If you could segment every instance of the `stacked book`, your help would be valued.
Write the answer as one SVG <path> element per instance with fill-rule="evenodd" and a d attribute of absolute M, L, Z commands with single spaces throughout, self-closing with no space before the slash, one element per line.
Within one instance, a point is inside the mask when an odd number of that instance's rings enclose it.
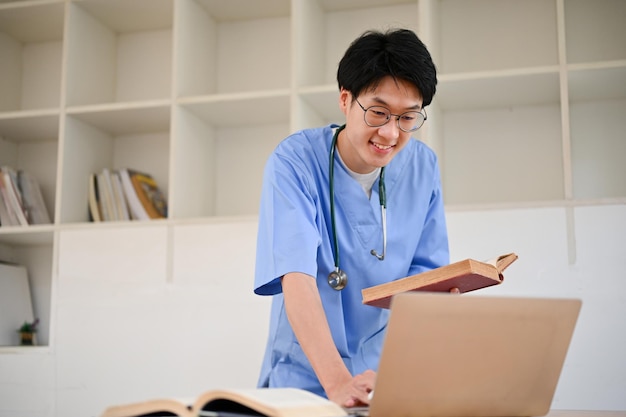
<path fill-rule="evenodd" d="M 16 170 L 7 166 L 0 167 L 0 226 L 23 226 L 35 224 L 47 224 L 51 223 L 50 217 L 43 198 L 39 184 L 35 178 L 27 172 L 22 170 Z"/>
<path fill-rule="evenodd" d="M 112 170 L 105 168 L 100 173 L 91 175 L 89 181 L 89 211 L 90 219 L 95 222 L 106 221 L 141 220 L 167 218 L 167 202 L 164 194 L 153 177 L 146 173 L 131 169 Z"/>

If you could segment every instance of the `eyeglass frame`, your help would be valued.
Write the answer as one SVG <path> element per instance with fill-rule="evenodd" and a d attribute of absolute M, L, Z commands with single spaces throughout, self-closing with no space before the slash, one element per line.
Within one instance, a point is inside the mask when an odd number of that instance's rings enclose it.
<path fill-rule="evenodd" d="M 364 121 L 368 127 L 380 127 L 386 125 L 391 120 L 392 116 L 395 116 L 397 125 L 400 130 L 406 133 L 416 132 L 418 129 L 422 127 L 427 119 L 427 115 L 426 111 L 423 107 L 421 111 L 414 110 L 412 111 L 408 111 L 401 114 L 393 114 L 390 110 L 383 106 L 377 105 L 371 106 L 366 108 L 360 103 L 356 97 L 354 99 L 364 112 Z M 372 125 L 367 122 L 366 117 L 367 111 L 376 107 L 381 108 L 386 110 L 389 114 L 387 120 L 383 123 L 379 125 Z M 400 126 L 400 117 L 408 113 L 415 113 L 413 112 L 423 115 L 423 120 L 421 124 L 415 128 L 410 130 L 406 130 Z"/>

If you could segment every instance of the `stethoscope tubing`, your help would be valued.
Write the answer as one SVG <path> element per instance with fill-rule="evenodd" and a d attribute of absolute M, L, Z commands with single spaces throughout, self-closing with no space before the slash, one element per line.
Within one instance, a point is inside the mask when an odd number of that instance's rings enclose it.
<path fill-rule="evenodd" d="M 335 151 L 339 134 L 345 127 L 345 124 L 336 129 L 331 143 L 329 155 L 329 183 L 330 205 L 330 214 L 331 222 L 334 265 L 334 270 L 328 275 L 328 282 L 331 287 L 336 290 L 342 290 L 347 284 L 347 274 L 340 269 L 338 239 L 336 230 L 335 207 L 334 178 L 334 167 Z M 387 238 L 386 215 L 386 191 L 384 179 L 385 167 L 382 167 L 379 176 L 379 199 L 381 210 L 381 214 L 383 242 L 383 249 L 382 254 L 379 254 L 373 249 L 369 252 L 380 261 L 384 260 L 386 254 Z"/>

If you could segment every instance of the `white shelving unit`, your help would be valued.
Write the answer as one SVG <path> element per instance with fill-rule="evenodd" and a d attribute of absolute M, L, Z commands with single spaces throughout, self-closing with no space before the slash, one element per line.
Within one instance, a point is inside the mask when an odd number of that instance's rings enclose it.
<path fill-rule="evenodd" d="M 435 46 L 433 52 L 440 69 L 440 87 L 431 112 L 437 115 L 429 140 L 439 152 L 442 164 L 445 197 L 448 207 L 530 204 L 594 204 L 610 201 L 623 201 L 626 194 L 625 175 L 624 104 L 626 84 L 626 51 L 620 44 L 626 37 L 626 31 L 620 20 L 626 11 L 624 1 L 602 0 L 596 3 L 574 0 L 516 2 L 512 0 L 474 1 L 442 0 L 431 3 L 438 19 L 427 36 Z"/>
<path fill-rule="evenodd" d="M 169 198 L 169 218 L 155 224 L 201 223 L 208 218 L 256 215 L 264 162 L 275 145 L 293 130 L 343 120 L 337 105 L 336 66 L 348 43 L 365 30 L 403 26 L 417 31 L 433 53 L 441 78 L 426 127 L 416 134 L 439 152 L 446 203 L 452 209 L 547 205 L 607 204 L 626 201 L 626 117 L 626 28 L 623 24 L 626 2 L 619 0 L 374 0 L 268 0 L 263 2 L 202 0 L 0 0 L 0 164 L 31 171 L 42 185 L 45 200 L 54 219 L 51 225 L 0 228 L 0 253 L 3 258 L 26 262 L 35 286 L 35 309 L 44 326 L 39 342 L 50 346 L 50 328 L 59 234 L 76 227 L 98 230 L 112 225 L 88 223 L 87 200 L 89 173 L 129 166 L 152 173 Z M 122 226 L 137 227 L 136 221 Z"/>

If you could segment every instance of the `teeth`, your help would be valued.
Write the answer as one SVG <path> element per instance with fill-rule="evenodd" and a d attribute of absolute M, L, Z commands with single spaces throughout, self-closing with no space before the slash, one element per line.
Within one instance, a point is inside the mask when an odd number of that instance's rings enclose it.
<path fill-rule="evenodd" d="M 374 143 L 372 142 L 373 145 L 379 149 L 384 150 L 390 149 L 393 146 L 389 145 L 383 145 L 376 143 Z"/>

